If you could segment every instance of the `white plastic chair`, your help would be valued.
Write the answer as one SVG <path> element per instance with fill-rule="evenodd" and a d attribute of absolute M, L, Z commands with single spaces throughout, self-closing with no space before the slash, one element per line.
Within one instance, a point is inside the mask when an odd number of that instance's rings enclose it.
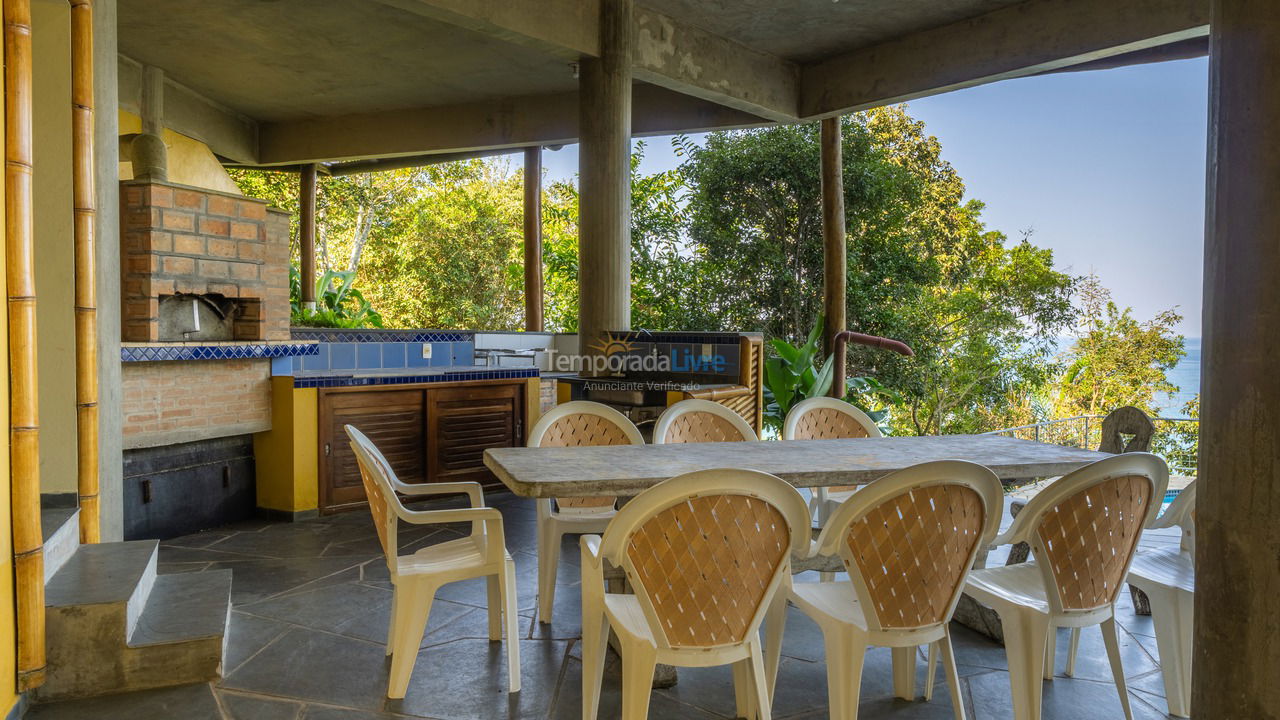
<path fill-rule="evenodd" d="M 623 506 L 603 536 L 581 537 L 583 614 L 583 720 L 597 719 L 606 647 L 611 627 L 619 639 L 623 671 L 622 720 L 641 720 L 647 717 L 654 669 L 657 662 L 693 668 L 733 664 L 739 716 L 769 720 L 771 712 L 758 629 L 768 608 L 790 576 L 790 555 L 810 544 L 806 500 L 791 485 L 772 475 L 752 470 L 718 469 L 688 473 L 656 485 Z M 622 568 L 635 594 L 606 593 L 603 562 Z"/>
<path fill-rule="evenodd" d="M 995 537 L 1003 511 L 1003 489 L 995 474 L 985 467 L 965 461 L 935 461 L 903 469 L 864 486 L 834 512 L 812 550 L 813 555 L 839 556 L 845 563 L 850 582 L 794 583 L 788 599 L 818 624 L 823 633 L 826 654 L 830 716 L 837 720 L 856 720 L 864 656 L 869 646 L 892 647 L 895 694 L 914 701 L 915 655 L 918 645 L 940 645 L 956 719 L 965 717 L 948 625 L 977 553 Z M 766 624 L 766 642 L 771 692 L 778 668 L 786 603 L 775 603 Z M 932 679 L 925 697 L 932 697 Z"/>
<path fill-rule="evenodd" d="M 413 485 L 400 482 L 385 457 L 365 435 L 351 425 L 344 426 L 355 452 L 377 533 L 385 555 L 394 593 L 386 650 L 392 656 L 388 693 L 389 698 L 404 698 L 437 589 L 448 583 L 479 577 L 488 578 L 489 638 L 493 641 L 501 641 L 505 622 L 510 693 L 520 690 L 519 637 L 514 564 L 504 545 L 503 518 L 497 509 L 484 507 L 481 485 L 472 481 Z M 467 537 L 432 545 L 403 556 L 398 553 L 397 532 L 399 520 L 415 524 L 472 522 L 472 533 Z M 462 493 L 469 497 L 471 508 L 416 511 L 405 508 L 395 492 L 418 496 L 437 494 Z"/>
<path fill-rule="evenodd" d="M 788 413 L 784 422 L 783 440 L 802 440 L 860 438 L 879 438 L 883 436 L 875 422 L 860 409 L 842 400 L 829 397 L 817 397 L 804 400 L 794 406 Z M 818 527 L 824 527 L 829 517 L 859 486 L 853 485 L 814 488 L 810 501 L 810 515 L 816 514 Z"/>
<path fill-rule="evenodd" d="M 718 403 L 701 399 L 686 399 L 669 406 L 656 421 L 653 433 L 653 444 L 664 444 L 710 442 L 754 441 L 758 439 L 754 429 L 735 411 Z"/>
<path fill-rule="evenodd" d="M 1055 638 L 1058 627 L 1080 628 L 1100 625 L 1125 718 L 1133 720 L 1120 656 L 1114 613 L 1116 598 L 1122 590 L 1141 532 L 1158 513 L 1168 480 L 1167 464 L 1151 453 L 1126 453 L 1095 462 L 1055 481 L 1031 499 L 1008 530 L 994 541 L 996 545 L 1028 542 L 1034 559 L 1027 563 L 975 570 L 969 577 L 964 592 L 998 612 L 1004 632 L 1015 720 L 1037 720 L 1041 715 L 1042 679 L 1052 679 Z"/>
<path fill-rule="evenodd" d="M 538 620 L 543 623 L 551 623 L 562 537 L 566 534 L 603 533 L 615 513 L 616 498 L 612 496 L 555 499 L 541 498 L 536 500 L 538 555 Z M 528 436 L 527 445 L 533 447 L 605 446 L 609 445 L 644 444 L 642 434 L 631 421 L 619 412 L 603 404 L 586 401 L 572 401 L 560 405 L 547 412 L 535 423 Z"/>
<path fill-rule="evenodd" d="M 1146 593 L 1150 603 L 1169 714 L 1180 717 L 1190 717 L 1194 591 L 1195 587 L 1194 542 L 1195 481 L 1178 494 L 1168 508 L 1150 527 L 1156 529 L 1179 527 L 1182 531 L 1180 547 L 1138 551 L 1129 570 L 1128 582 Z"/>

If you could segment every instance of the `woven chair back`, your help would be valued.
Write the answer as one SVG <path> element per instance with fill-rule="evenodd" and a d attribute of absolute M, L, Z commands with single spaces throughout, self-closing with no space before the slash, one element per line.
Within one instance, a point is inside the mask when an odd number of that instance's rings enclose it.
<path fill-rule="evenodd" d="M 785 425 L 784 439 L 809 440 L 879 437 L 883 435 L 869 417 L 853 406 L 835 398 L 813 398 L 797 404 L 791 411 L 796 417 L 789 416 Z M 859 486 L 853 485 L 829 486 L 828 491 L 845 492 L 854 490 Z"/>
<path fill-rule="evenodd" d="M 714 442 L 733 442 L 746 440 L 738 429 L 729 421 L 717 415 L 708 412 L 695 411 L 685 413 L 675 419 L 667 429 L 664 442 L 668 444 Z"/>
<path fill-rule="evenodd" d="M 781 513 L 763 500 L 743 495 L 713 495 L 694 498 L 660 512 L 634 532 L 627 546 L 628 559 L 672 647 L 708 647 L 743 642 L 778 569 L 789 556 L 792 532 Z"/>
<path fill-rule="evenodd" d="M 530 434 L 530 444 L 539 447 L 577 447 L 639 444 L 643 442 L 639 432 L 627 418 L 608 406 L 586 401 L 576 401 L 557 406 L 535 425 Z M 577 498 L 555 498 L 556 505 L 563 510 L 588 510 L 613 507 L 616 503 L 616 496 L 597 496 Z"/>
<path fill-rule="evenodd" d="M 380 545 L 389 561 L 394 560 L 393 544 L 395 539 L 388 536 L 394 512 L 388 503 L 399 499 L 389 500 L 391 469 L 389 463 L 382 454 L 365 435 L 348 424 L 345 428 L 355 455 Z"/>
<path fill-rule="evenodd" d="M 859 573 L 881 629 L 908 629 L 934 625 L 948 620 L 954 602 L 961 589 L 986 524 L 986 513 L 981 495 L 970 487 L 956 483 L 913 488 L 879 503 L 853 522 L 848 529 L 846 565 L 850 573 Z"/>
<path fill-rule="evenodd" d="M 1037 559 L 1047 564 L 1063 611 L 1090 610 L 1112 603 L 1123 586 L 1130 560 L 1137 546 L 1152 499 L 1153 483 L 1148 477 L 1132 475 L 1104 479 L 1057 502 L 1044 513 L 1035 531 L 1038 538 Z"/>

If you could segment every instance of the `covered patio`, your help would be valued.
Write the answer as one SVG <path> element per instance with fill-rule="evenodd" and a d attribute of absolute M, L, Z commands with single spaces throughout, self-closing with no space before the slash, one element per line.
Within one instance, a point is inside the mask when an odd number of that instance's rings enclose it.
<path fill-rule="evenodd" d="M 1280 413 L 1280 322 L 1280 11 L 1271 0 L 804 0 L 704 3 L 681 0 L 232 0 L 180 3 L 156 0 L 4 0 L 7 340 L 8 487 L 0 610 L 0 706 L 10 717 L 425 718 L 580 717 L 581 617 L 576 536 L 564 543 L 560 600 L 550 627 L 535 621 L 535 510 L 529 499 L 491 490 L 516 567 L 525 688 L 507 695 L 501 646 L 486 639 L 486 587 L 477 579 L 441 590 L 405 699 L 389 700 L 383 644 L 390 614 L 390 584 L 367 511 L 316 516 L 334 508 L 317 485 L 332 446 L 316 436 L 343 426 L 313 399 L 332 377 L 295 378 L 306 346 L 269 307 L 288 305 L 287 274 L 267 277 L 261 266 L 288 267 L 288 216 L 226 190 L 224 167 L 277 169 L 300 174 L 298 255 L 303 277 L 315 277 L 316 177 L 519 152 L 526 156 L 525 253 L 526 331 L 542 330 L 539 158 L 543 148 L 579 142 L 579 346 L 583 355 L 604 354 L 612 333 L 631 331 L 629 147 L 635 136 L 821 121 L 823 201 L 825 343 L 839 353 L 855 319 L 846 318 L 847 265 L 838 117 L 853 112 L 1004 79 L 1208 55 L 1211 69 L 1204 277 L 1204 370 L 1195 548 L 1197 562 L 1192 717 L 1229 720 L 1280 717 L 1280 571 Z M 257 404 L 230 403 L 219 412 L 257 455 L 257 506 L 272 517 L 167 540 L 158 549 L 159 577 L 200 574 L 230 596 L 225 655 L 208 659 L 221 679 L 137 692 L 125 681 L 88 700 L 39 695 L 49 664 L 45 584 L 66 558 L 54 550 L 65 519 L 42 530 L 42 496 L 59 495 L 79 509 L 70 549 L 126 542 L 126 502 L 150 503 L 151 484 L 125 479 L 125 450 L 150 448 L 123 409 L 130 391 L 160 382 L 121 367 L 176 359 L 187 336 L 162 338 L 161 296 L 215 296 L 242 301 L 222 340 L 259 347 L 217 356 L 253 368 Z M 792 609 L 778 684 L 776 718 L 826 717 L 825 666 L 817 627 Z M 1077 675 L 1044 684 L 1044 718 L 1119 717 L 1120 709 L 1099 634 L 1085 632 Z M 1011 717 L 1005 652 L 985 637 L 956 630 L 962 698 L 974 718 Z M 1133 615 L 1126 596 L 1120 605 L 1121 647 L 1135 717 L 1164 717 L 1164 692 L 1150 618 Z M 655 690 L 652 717 L 734 717 L 735 700 L 728 669 L 683 670 L 678 685 Z M 859 711 L 866 718 L 953 717 L 945 689 L 928 702 L 895 700 L 887 650 L 869 654 Z M 516 438 L 539 414 L 537 375 L 496 372 L 503 406 Z M 421 333 L 397 339 L 403 375 L 406 347 L 449 366 L 477 349 L 475 335 Z M 190 404 L 233 383 L 224 375 L 179 378 Z M 404 532 L 402 551 L 465 536 L 461 527 Z M 606 673 L 602 717 L 618 714 L 617 658 Z M 273 410 L 311 426 L 307 436 L 272 422 Z M 180 424 L 167 430 L 187 440 L 200 433 Z M 315 306 L 315 289 L 302 282 L 301 301 Z M 468 358 L 457 384 L 478 377 Z M 185 239 L 201 249 L 175 260 Z M 733 339 L 746 354 L 759 337 Z M 212 483 L 230 489 L 231 471 Z"/>

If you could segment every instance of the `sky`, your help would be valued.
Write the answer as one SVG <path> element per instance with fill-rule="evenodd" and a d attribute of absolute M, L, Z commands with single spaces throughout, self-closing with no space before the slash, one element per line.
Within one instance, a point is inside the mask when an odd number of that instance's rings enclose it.
<path fill-rule="evenodd" d="M 1034 244 L 1053 249 L 1056 265 L 1076 274 L 1096 273 L 1120 304 L 1132 307 L 1140 321 L 1175 306 L 1184 319 L 1178 330 L 1189 337 L 1200 337 L 1207 111 L 1207 60 L 1202 58 L 1108 70 L 1057 74 L 1005 81 L 913 101 L 907 108 L 942 144 L 944 158 L 952 163 L 965 182 L 968 197 L 984 201 L 986 225 L 1016 239 L 1030 228 Z M 548 180 L 572 180 L 577 172 L 577 145 L 543 153 Z M 659 172 L 679 164 L 667 138 L 647 138 L 643 172 Z"/>

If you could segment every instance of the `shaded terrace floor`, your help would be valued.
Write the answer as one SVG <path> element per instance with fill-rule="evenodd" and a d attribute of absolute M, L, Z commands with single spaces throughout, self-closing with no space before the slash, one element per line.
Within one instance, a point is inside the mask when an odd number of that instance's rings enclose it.
<path fill-rule="evenodd" d="M 195 720 L 370 720 L 411 716 L 446 720 L 520 718 L 579 719 L 581 690 L 579 576 L 576 537 L 566 538 L 554 620 L 550 627 L 533 622 L 536 582 L 535 521 L 532 501 L 501 493 L 489 493 L 486 500 L 505 514 L 508 545 L 517 563 L 522 635 L 523 691 L 508 697 L 502 645 L 488 642 L 483 580 L 446 586 L 437 597 L 407 695 L 402 701 L 384 697 L 389 667 L 383 651 L 391 600 L 390 585 L 368 512 L 360 511 L 298 523 L 249 522 L 163 542 L 159 558 L 160 573 L 197 572 L 220 568 L 233 569 L 233 606 L 222 682 L 33 706 L 27 717 L 35 720 L 169 718 Z M 1067 720 L 1122 718 L 1098 628 L 1083 632 L 1076 679 L 1063 677 L 1068 631 L 1060 629 L 1056 680 L 1044 684 L 1044 718 Z M 792 608 L 788 622 L 774 710 L 776 718 L 826 718 L 826 679 L 821 636 L 816 625 Z M 970 718 L 984 720 L 1012 717 L 1004 648 L 964 628 L 953 626 L 963 695 Z M 697 720 L 734 717 L 734 701 L 729 668 L 681 669 L 677 686 L 653 692 L 651 718 Z M 1120 643 L 1136 719 L 1166 717 L 1151 618 L 1134 616 L 1125 592 L 1118 618 L 1122 628 Z M 868 655 L 861 692 L 860 719 L 952 719 L 948 692 L 940 677 L 932 702 L 906 702 L 893 698 L 889 653 L 879 648 Z M 402 552 L 464 534 L 465 526 L 402 526 Z M 617 718 L 619 713 L 619 678 L 616 656 L 606 674 L 600 718 Z M 923 693 L 924 656 L 918 664 L 917 692 Z M 1159 537 L 1147 542 L 1176 542 L 1176 538 Z"/>

